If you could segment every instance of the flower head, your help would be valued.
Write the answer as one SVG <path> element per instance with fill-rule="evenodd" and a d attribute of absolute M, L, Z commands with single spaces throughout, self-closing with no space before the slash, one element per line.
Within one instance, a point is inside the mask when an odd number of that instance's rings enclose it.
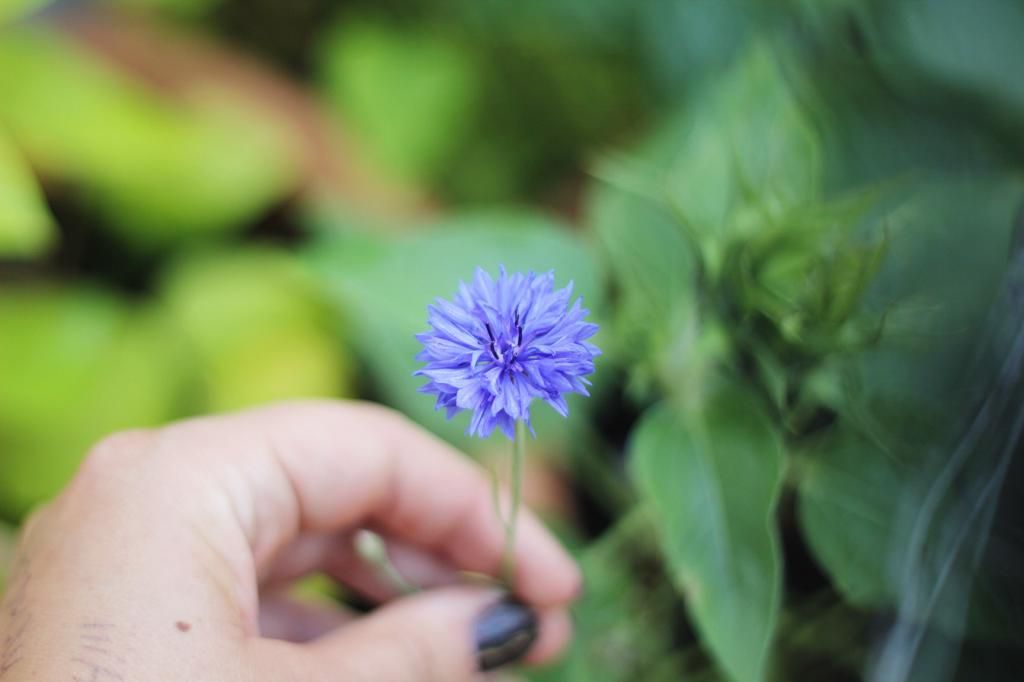
<path fill-rule="evenodd" d="M 564 393 L 588 394 L 586 376 L 594 372 L 593 360 L 601 351 L 586 340 L 596 333 L 598 326 L 583 320 L 588 313 L 579 297 L 569 308 L 573 283 L 562 289 L 554 290 L 554 273 L 507 274 L 503 266 L 496 280 L 478 267 L 471 286 L 461 282 L 453 302 L 439 298 L 428 310 L 431 330 L 415 337 L 425 346 L 416 359 L 427 363 L 415 373 L 430 379 L 419 391 L 437 394 L 436 409 L 446 408 L 448 418 L 465 409 L 474 411 L 467 433 L 485 438 L 497 427 L 513 439 L 515 421 L 522 419 L 529 425 L 531 402 L 537 397 L 547 402 L 562 416 L 569 414 Z"/>

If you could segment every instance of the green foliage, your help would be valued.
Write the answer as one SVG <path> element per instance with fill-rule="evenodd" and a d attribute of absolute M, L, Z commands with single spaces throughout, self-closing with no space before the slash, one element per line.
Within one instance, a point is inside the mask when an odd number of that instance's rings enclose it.
<path fill-rule="evenodd" d="M 1020 528 L 995 523 L 1021 494 L 1013 476 L 1021 385 L 1021 171 L 1024 166 L 1024 11 L 1017 0 L 654 0 L 451 0 L 254 3 L 243 0 L 110 0 L 159 21 L 186 19 L 229 52 L 243 46 L 284 68 L 294 90 L 327 102 L 353 155 L 332 165 L 370 163 L 444 202 L 437 217 L 395 225 L 393 216 L 365 215 L 332 196 L 332 213 L 317 213 L 296 181 L 297 154 L 320 155 L 270 122 L 256 97 L 169 89 L 138 77 L 130 55 L 102 58 L 74 31 L 49 31 L 46 18 L 9 22 L 43 3 L 14 1 L 0 13 L 0 215 L 0 513 L 13 520 L 63 485 L 90 443 L 111 430 L 279 398 L 310 395 L 355 396 L 387 402 L 465 449 L 497 448 L 462 437 L 465 416 L 447 424 L 412 375 L 427 305 L 482 268 L 555 270 L 560 285 L 572 278 L 602 327 L 594 397 L 572 400 L 569 421 L 538 405 L 536 451 L 556 456 L 564 517 L 588 581 L 567 658 L 530 679 L 598 682 L 835 679 L 982 679 L 976 663 L 1020 642 Z M 506 206 L 468 207 L 469 203 L 538 201 L 557 218 Z M 888 640 L 879 625 L 892 622 L 904 629 Z"/>
<path fill-rule="evenodd" d="M 121 429 L 155 425 L 177 415 L 186 380 L 178 366 L 183 356 L 180 341 L 164 318 L 153 311 L 136 310 L 115 296 L 93 290 L 46 287 L 4 287 L 0 292 L 0 328 L 4 331 L 0 349 L 0 465 L 0 511 L 14 517 L 52 496 L 68 481 L 86 450 L 102 436 Z"/>
<path fill-rule="evenodd" d="M 779 436 L 754 397 L 742 387 L 731 386 L 717 390 L 705 399 L 699 411 L 691 411 L 666 404 L 652 408 L 635 430 L 631 447 L 633 472 L 642 495 L 652 506 L 673 581 L 686 598 L 686 604 L 705 642 L 730 678 L 744 682 L 764 679 L 766 660 L 778 616 L 781 576 L 778 540 L 773 518 L 782 480 L 783 452 Z"/>
<path fill-rule="evenodd" d="M 104 65 L 57 33 L 25 29 L 5 32 L 0 41 L 0 120 L 45 174 L 82 188 L 106 219 L 105 225 L 122 237 L 125 242 L 144 251 L 161 248 L 189 239 L 235 231 L 287 191 L 292 183 L 294 164 L 282 133 L 258 115 L 218 92 L 197 93 L 189 107 L 172 103 Z"/>
<path fill-rule="evenodd" d="M 1024 6 L 1014 0 L 978 0 L 968 5 L 954 0 L 935 0 L 927 3 L 900 2 L 880 4 L 872 36 L 884 49 L 884 66 L 893 79 L 908 87 L 929 86 L 945 94 L 958 93 L 976 101 L 983 106 L 985 114 L 1017 131 L 1017 142 L 1024 142 L 1018 119 L 1024 112 L 1024 75 L 1018 67 L 1024 60 L 1024 46 L 1019 38 L 1024 32 Z"/>
<path fill-rule="evenodd" d="M 609 184 L 594 192 L 589 207 L 589 219 L 607 256 L 607 263 L 616 284 L 618 297 L 611 341 L 619 345 L 617 350 L 630 361 L 633 367 L 632 385 L 636 393 L 649 393 L 661 377 L 693 376 L 692 363 L 680 369 L 679 363 L 687 363 L 693 356 L 692 349 L 697 342 L 693 293 L 697 278 L 696 263 L 691 244 L 668 208 L 628 189 Z"/>
<path fill-rule="evenodd" d="M 120 5 L 135 11 L 140 9 L 149 11 L 160 10 L 177 17 L 188 18 L 199 18 L 208 16 L 223 5 L 223 0 L 108 0 L 114 4 Z"/>
<path fill-rule="evenodd" d="M 877 252 L 877 245 L 853 245 L 844 236 L 855 221 L 848 207 L 822 204 L 820 143 L 771 50 L 757 44 L 719 81 L 707 84 L 691 106 L 671 118 L 632 155 L 606 160 L 598 169 L 605 182 L 591 196 L 589 212 L 620 288 L 618 331 L 636 362 L 634 384 L 642 394 L 659 378 L 665 390 L 678 391 L 695 384 L 723 349 L 719 325 L 702 323 L 708 312 L 740 317 L 728 321 L 743 327 L 756 315 L 767 318 L 785 340 L 809 350 L 831 339 L 808 338 L 807 324 L 828 325 L 819 332 L 836 338 L 852 313 L 859 293 L 873 270 L 864 263 Z M 808 284 L 807 268 L 816 268 L 821 280 Z M 749 339 L 740 333 L 734 340 L 746 344 Z"/>
<path fill-rule="evenodd" d="M 935 456 L 955 444 L 960 423 L 947 415 L 966 412 L 1012 350 L 1005 344 L 985 359 L 978 358 L 993 330 L 986 320 L 997 301 L 1016 214 L 1024 199 L 1021 182 L 991 177 L 988 181 L 933 182 L 920 187 L 896 210 L 889 257 L 873 282 L 869 296 L 871 304 L 888 308 L 885 334 L 877 344 L 847 361 L 845 400 L 839 408 L 843 418 L 826 439 L 814 443 L 802 461 L 799 490 L 801 522 L 812 549 L 850 602 L 865 607 L 895 607 L 903 590 L 898 577 L 905 568 L 896 558 L 882 564 L 875 555 L 880 547 L 892 551 L 908 542 L 907 515 L 924 503 L 920 482 L 940 461 Z M 952 614 L 939 610 L 933 622 L 952 631 L 958 628 Z M 974 627 L 992 632 L 992 617 L 976 612 Z M 965 495 L 973 478 L 964 475 L 961 492 Z M 936 529 L 936 534 L 949 532 L 947 524 Z"/>
<path fill-rule="evenodd" d="M 0 26 L 19 18 L 32 12 L 43 8 L 52 0 L 4 0 L 0 5 Z"/>
<path fill-rule="evenodd" d="M 755 44 L 722 78 L 706 84 L 693 98 L 693 104 L 671 118 L 651 139 L 645 142 L 626 168 L 609 167 L 601 174 L 633 192 L 640 191 L 672 213 L 691 238 L 709 267 L 716 268 L 721 258 L 720 250 L 729 236 L 747 234 L 781 218 L 787 210 L 817 198 L 820 181 L 820 150 L 817 137 L 782 74 L 776 55 L 765 46 Z"/>
<path fill-rule="evenodd" d="M 722 229 L 745 232 L 755 231 L 791 207 L 816 198 L 820 179 L 820 152 L 816 136 L 783 77 L 776 56 L 764 47 L 754 46 L 733 69 L 700 100 L 683 129 L 682 145 L 667 171 L 669 197 L 691 229 L 700 234 L 709 234 Z"/>
<path fill-rule="evenodd" d="M 482 74 L 469 55 L 443 38 L 424 31 L 399 31 L 365 22 L 345 22 L 325 41 L 321 58 L 322 80 L 329 98 L 345 122 L 369 149 L 371 159 L 385 168 L 410 179 L 422 180 L 434 177 L 448 164 L 461 144 L 461 134 L 474 119 L 479 104 Z"/>
<path fill-rule="evenodd" d="M 664 625 L 672 619 L 674 606 L 672 588 L 661 576 L 653 536 L 647 516 L 642 510 L 632 510 L 598 541 L 587 547 L 579 558 L 586 586 L 586 593 L 576 612 L 577 633 L 570 650 L 558 664 L 532 677 L 541 682 L 607 682 L 639 679 L 664 682 L 680 679 L 684 666 L 682 658 L 673 648 L 673 631 Z"/>
<path fill-rule="evenodd" d="M 842 423 L 836 436 L 818 445 L 808 457 L 800 482 L 800 518 L 802 527 L 817 557 L 828 570 L 837 586 L 851 603 L 864 608 L 877 608 L 892 605 L 894 595 L 889 566 L 879 560 L 879 549 L 891 547 L 901 492 L 913 471 L 893 453 Z"/>
<path fill-rule="evenodd" d="M 312 277 L 289 255 L 274 250 L 250 248 L 227 253 L 213 252 L 188 257 L 175 265 L 165 278 L 163 295 L 169 314 L 196 355 L 202 380 L 199 410 L 218 412 L 286 398 L 352 395 L 352 363 L 329 321 L 328 309 Z"/>
<path fill-rule="evenodd" d="M 55 235 L 55 227 L 31 171 L 17 152 L 4 137 L 0 134 L 0 257 L 29 257 L 41 255 L 52 245 Z"/>
<path fill-rule="evenodd" d="M 605 183 L 592 195 L 589 212 L 618 288 L 614 330 L 633 366 L 633 386 L 639 396 L 664 396 L 664 403 L 646 414 L 631 436 L 632 470 L 642 496 L 650 501 L 673 580 L 684 595 L 693 623 L 721 670 L 732 680 L 763 680 L 780 605 L 781 563 L 775 517 L 786 453 L 782 433 L 792 435 L 835 399 L 833 357 L 868 344 L 878 332 L 877 316 L 861 316 L 861 300 L 886 250 L 872 214 L 874 195 L 826 200 L 822 184 L 821 140 L 794 88 L 783 75 L 782 60 L 764 44 L 755 44 L 717 81 L 708 83 L 691 103 L 628 156 L 605 161 L 598 170 Z"/>

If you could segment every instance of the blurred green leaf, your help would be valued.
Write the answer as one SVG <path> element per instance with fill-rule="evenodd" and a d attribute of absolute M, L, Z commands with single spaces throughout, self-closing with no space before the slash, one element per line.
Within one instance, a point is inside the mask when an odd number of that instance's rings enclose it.
<path fill-rule="evenodd" d="M 658 575 L 655 540 L 646 514 L 636 508 L 618 521 L 617 525 L 587 547 L 579 559 L 587 591 L 573 612 L 576 628 L 570 649 L 561 661 L 549 668 L 529 675 L 536 682 L 631 682 L 638 680 L 653 682 L 672 682 L 683 679 L 681 657 L 674 649 L 674 594 L 671 584 Z M 646 580 L 638 580 L 637 575 L 644 575 Z"/>
<path fill-rule="evenodd" d="M 781 486 L 783 455 L 781 442 L 771 422 L 763 415 L 758 400 L 737 384 L 713 394 L 697 411 L 683 411 L 666 402 L 649 410 L 635 430 L 631 446 L 631 470 L 644 498 L 650 503 L 671 574 L 705 643 L 728 676 L 738 682 L 758 681 L 764 678 L 767 654 L 778 616 L 781 585 L 781 561 L 774 512 Z"/>
<path fill-rule="evenodd" d="M 832 401 L 841 418 L 830 434 L 810 447 L 799 471 L 800 520 L 812 551 L 850 602 L 866 607 L 890 607 L 911 591 L 931 585 L 940 565 L 954 556 L 944 551 L 924 559 L 917 568 L 919 585 L 911 587 L 901 582 L 908 568 L 902 553 L 907 546 L 908 520 L 915 518 L 936 475 L 952 461 L 964 420 L 983 401 L 1011 350 L 992 336 L 992 314 L 1011 258 L 1011 243 L 1024 197 L 1024 187 L 1017 179 L 981 177 L 969 181 L 933 180 L 917 183 L 894 212 L 889 254 L 868 291 L 867 305 L 885 314 L 884 334 L 877 344 L 844 360 L 840 368 L 844 391 L 841 400 Z M 936 548 L 953 535 L 968 512 L 959 506 L 992 502 L 966 497 L 982 477 L 997 471 L 986 447 L 971 451 L 972 468 L 958 472 L 955 492 L 932 512 L 930 536 Z M 977 575 L 970 625 L 975 634 L 998 631 L 1004 615 L 986 592 L 991 576 Z M 911 607 L 911 617 L 924 617 L 950 634 L 962 633 L 964 613 L 943 598 L 925 615 L 920 604 Z M 967 599 L 973 574 L 966 584 L 957 583 L 955 599 Z M 1006 315 L 995 315 L 998 324 Z"/>
<path fill-rule="evenodd" d="M 775 361 L 805 363 L 871 340 L 880 323 L 858 314 L 862 297 L 877 271 L 886 251 L 885 216 L 866 218 L 876 201 L 873 196 L 863 194 L 827 203 L 811 204 L 787 211 L 778 222 L 762 225 L 757 232 L 731 243 L 725 253 L 719 295 L 740 328 L 762 322 L 757 338 L 750 340 L 761 353 L 768 345 L 778 356 Z"/>
<path fill-rule="evenodd" d="M 1017 0 L 975 0 L 968 4 L 955 0 L 932 0 L 928 2 L 902 0 L 898 2 L 879 3 L 872 33 L 883 69 L 902 84 L 919 88 L 922 82 L 943 87 L 950 91 L 976 98 L 986 105 L 987 110 L 1019 130 L 1019 117 L 1024 114 L 1024 71 L 1019 67 L 1024 61 L 1024 6 Z"/>
<path fill-rule="evenodd" d="M 747 0 L 657 0 L 650 2 L 630 3 L 617 0 L 525 0 L 515 3 L 499 0 L 458 0 L 446 4 L 456 9 L 456 17 L 474 31 L 478 39 L 511 46 L 517 52 L 528 50 L 557 52 L 559 62 L 581 57 L 595 63 L 601 57 L 613 56 L 616 63 L 628 62 L 633 81 L 640 81 L 641 91 L 654 90 L 661 99 L 670 101 L 686 91 L 694 81 L 722 67 L 748 41 L 753 18 Z"/>
<path fill-rule="evenodd" d="M 985 175 L 967 179 L 928 177 L 908 186 L 888 212 L 889 237 L 888 254 L 866 293 L 865 306 L 885 318 L 882 340 L 869 350 L 851 358 L 849 404 L 844 409 L 866 433 L 884 442 L 901 434 L 900 423 L 883 432 L 885 411 L 895 405 L 947 426 L 949 414 L 960 414 L 981 389 L 969 361 L 987 332 L 985 320 L 997 294 L 1009 261 L 1011 241 L 1024 204 L 1024 183 L 1012 176 Z"/>
<path fill-rule="evenodd" d="M 296 168 L 282 131 L 244 105 L 215 92 L 194 93 L 189 107 L 176 105 L 120 74 L 61 35 L 25 28 L 0 35 L 0 119 L 43 173 L 81 187 L 89 200 L 95 202 L 109 223 L 128 243 L 148 250 L 203 235 L 235 231 L 292 187 Z"/>
<path fill-rule="evenodd" d="M 56 237 L 54 225 L 39 188 L 31 171 L 7 139 L 0 132 L 0 257 L 33 257 L 44 253 L 52 244 Z"/>
<path fill-rule="evenodd" d="M 128 8 L 133 11 L 152 11 L 156 10 L 180 17 L 194 19 L 200 19 L 209 17 L 215 11 L 224 5 L 224 0 L 107 0 L 107 2 Z"/>
<path fill-rule="evenodd" d="M 164 279 L 163 296 L 171 316 L 195 351 L 201 368 L 203 397 L 200 411 L 223 411 L 278 399 L 319 396 L 336 397 L 353 395 L 351 358 L 330 322 L 329 309 L 312 277 L 290 254 L 252 247 L 225 252 L 212 252 L 191 256 L 176 264 Z"/>
<path fill-rule="evenodd" d="M 192 376 L 177 335 L 155 312 L 136 311 L 111 294 L 85 288 L 69 289 L 6 286 L 0 290 L 0 329 L 4 330 L 0 349 L 0 438 L 0 513 L 14 518 L 56 493 L 70 478 L 87 449 L 104 435 L 125 428 L 154 426 L 179 414 L 182 396 Z"/>
<path fill-rule="evenodd" d="M 37 10 L 41 9 L 53 0 L 2 0 L 0 3 L 0 27 L 13 20 Z"/>
<path fill-rule="evenodd" d="M 818 139 L 784 77 L 777 57 L 764 45 L 755 45 L 719 80 L 705 84 L 688 106 L 629 155 L 606 159 L 596 170 L 603 182 L 590 197 L 587 216 L 600 237 L 606 259 L 620 289 L 616 309 L 616 333 L 634 362 L 634 388 L 643 395 L 660 382 L 662 389 L 696 383 L 702 369 L 721 358 L 723 335 L 710 331 L 703 304 L 721 292 L 712 292 L 728 252 L 770 233 L 786 241 L 791 219 L 799 210 L 809 215 L 819 198 L 821 167 Z M 767 272 L 778 282 L 784 274 L 778 267 Z"/>
<path fill-rule="evenodd" d="M 824 441 L 809 454 L 801 473 L 799 488 L 799 512 L 802 528 L 812 549 L 839 589 L 851 603 L 863 607 L 880 607 L 891 603 L 893 589 L 884 556 L 886 549 L 892 547 L 893 535 L 901 495 L 913 471 L 897 455 L 853 430 L 841 426 L 835 436 Z"/>
<path fill-rule="evenodd" d="M 326 283 L 352 333 L 353 342 L 363 358 L 381 399 L 406 413 L 419 422 L 472 450 L 475 443 L 459 435 L 465 430 L 465 413 L 446 424 L 443 412 L 434 412 L 434 398 L 416 392 L 423 379 L 411 375 L 421 365 L 413 359 L 421 347 L 413 336 L 427 329 L 427 306 L 438 297 L 451 298 L 460 281 L 469 281 L 477 265 L 495 274 L 502 263 L 510 270 L 555 271 L 558 287 L 573 279 L 576 293 L 583 296 L 586 306 L 599 314 L 602 303 L 598 269 L 587 247 L 558 223 L 534 214 L 490 211 L 459 215 L 436 224 L 422 227 L 419 233 L 393 238 L 366 234 L 321 231 L 320 239 L 309 249 L 309 256 Z M 568 425 L 552 410 L 537 404 L 532 415 L 539 438 L 557 442 L 566 440 Z M 571 422 L 587 409 L 577 395 L 570 398 Z M 599 362 L 594 385 L 602 380 Z M 602 342 L 600 333 L 594 340 L 600 346 Z"/>
<path fill-rule="evenodd" d="M 621 346 L 621 351 L 633 364 L 632 387 L 641 394 L 650 392 L 662 376 L 680 376 L 670 369 L 676 363 L 688 359 L 697 334 L 696 317 L 698 272 L 692 247 L 672 213 L 664 206 L 651 200 L 638 190 L 620 186 L 615 182 L 604 182 L 592 192 L 588 204 L 588 222 L 597 234 L 605 262 L 618 287 L 612 342 Z"/>
<path fill-rule="evenodd" d="M 873 638 L 866 635 L 872 628 L 875 615 L 852 606 L 835 593 L 826 590 L 814 595 L 801 595 L 800 599 L 789 599 L 781 615 L 777 637 L 773 649 L 769 679 L 785 682 L 792 680 L 827 680 L 831 682 L 853 682 L 866 679 L 864 673 Z"/>
<path fill-rule="evenodd" d="M 476 115 L 482 82 L 479 69 L 472 56 L 450 40 L 423 30 L 399 29 L 357 21 L 346 21 L 326 37 L 321 49 L 321 77 L 329 98 L 346 123 L 369 149 L 371 156 L 384 167 L 411 179 L 431 179 L 444 168 L 461 142 L 461 137 Z"/>
<path fill-rule="evenodd" d="M 729 71 L 694 94 L 688 106 L 670 120 L 639 148 L 627 177 L 619 180 L 667 207 L 695 241 L 695 246 L 714 270 L 723 238 L 732 232 L 749 232 L 794 206 L 816 199 L 820 188 L 821 152 L 818 138 L 784 76 L 778 56 L 764 45 L 754 45 Z"/>

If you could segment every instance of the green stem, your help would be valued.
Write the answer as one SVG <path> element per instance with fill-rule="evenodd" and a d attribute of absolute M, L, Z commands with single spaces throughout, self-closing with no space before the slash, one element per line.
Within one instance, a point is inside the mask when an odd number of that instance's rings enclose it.
<path fill-rule="evenodd" d="M 364 529 L 358 532 L 355 538 L 356 551 L 364 561 L 376 569 L 377 576 L 399 594 L 406 595 L 417 592 L 419 588 L 404 578 L 390 559 L 385 542 L 377 533 Z"/>
<path fill-rule="evenodd" d="M 505 522 L 505 530 L 506 534 L 502 570 L 505 580 L 511 588 L 515 589 L 515 555 L 517 523 L 521 504 L 521 497 L 523 466 L 525 457 L 526 427 L 525 421 L 517 420 L 515 430 L 515 437 L 513 443 L 511 479 L 510 484 L 510 502 L 509 515 Z"/>

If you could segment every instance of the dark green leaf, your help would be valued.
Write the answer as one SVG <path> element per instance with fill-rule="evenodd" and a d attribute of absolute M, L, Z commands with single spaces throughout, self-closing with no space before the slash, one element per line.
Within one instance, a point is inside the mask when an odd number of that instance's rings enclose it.
<path fill-rule="evenodd" d="M 653 682 L 671 682 L 690 678 L 683 675 L 681 657 L 674 651 L 674 595 L 670 583 L 661 579 L 655 542 L 649 520 L 642 510 L 634 509 L 598 540 L 588 546 L 579 558 L 586 585 L 586 595 L 574 609 L 576 628 L 570 649 L 558 664 L 530 677 L 537 682 L 633 682 L 638 679 Z M 638 575 L 645 575 L 645 580 L 638 580 Z"/>
<path fill-rule="evenodd" d="M 883 55 L 882 66 L 890 76 L 909 87 L 919 87 L 925 83 L 980 100 L 987 109 L 1019 132 L 1019 118 L 1024 112 L 1024 71 L 1019 67 L 1024 61 L 1024 6 L 1017 0 L 975 0 L 968 4 L 955 0 L 932 0 L 926 3 L 903 1 L 880 3 L 874 36 Z"/>
<path fill-rule="evenodd" d="M 832 401 L 841 418 L 831 435 L 810 449 L 800 477 L 800 519 L 812 549 L 841 591 L 855 604 L 874 607 L 899 605 L 900 611 L 958 637 L 968 626 L 974 634 L 999 632 L 1007 619 L 991 596 L 991 574 L 973 567 L 971 556 L 985 547 L 988 531 L 978 510 L 992 509 L 1002 482 L 999 473 L 1011 433 L 1010 421 L 1000 422 L 999 411 L 1017 408 L 993 401 L 1010 390 L 1002 367 L 1016 351 L 1000 329 L 1021 319 L 1011 304 L 1019 285 L 1009 279 L 1020 256 L 1011 250 L 1012 234 L 1024 193 L 1018 181 L 992 177 L 969 182 L 933 181 L 921 184 L 894 214 L 890 254 L 869 290 L 868 305 L 885 312 L 885 330 L 878 344 L 847 360 L 843 373 L 845 391 L 842 401 Z M 975 423 L 979 436 L 964 437 L 964 429 Z"/>
<path fill-rule="evenodd" d="M 905 463 L 901 463 L 896 455 L 850 429 L 840 428 L 837 434 L 813 450 L 801 471 L 799 494 L 799 511 L 801 524 L 813 551 L 847 599 L 858 606 L 875 607 L 891 603 L 893 588 L 886 571 L 885 551 L 891 547 L 900 497 L 910 474 Z"/>
<path fill-rule="evenodd" d="M 667 403 L 651 408 L 637 428 L 631 444 L 632 470 L 641 492 L 654 511 L 661 542 L 675 582 L 702 637 L 722 669 L 736 682 L 753 682 L 764 678 L 768 648 L 772 639 L 779 608 L 781 569 L 774 513 L 781 485 L 783 454 L 780 439 L 755 398 L 738 386 L 719 391 L 692 412 L 684 412 Z"/>

